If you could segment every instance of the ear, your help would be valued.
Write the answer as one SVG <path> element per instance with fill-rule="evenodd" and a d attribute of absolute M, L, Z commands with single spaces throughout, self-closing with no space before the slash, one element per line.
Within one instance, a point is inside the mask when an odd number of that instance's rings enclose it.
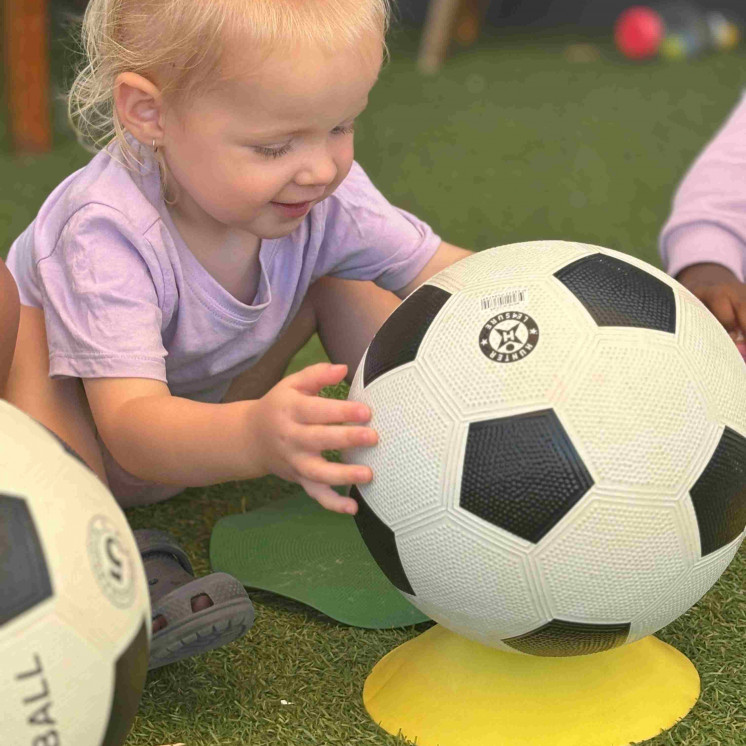
<path fill-rule="evenodd" d="M 150 147 L 154 140 L 157 146 L 163 133 L 162 123 L 163 105 L 162 96 L 160 90 L 156 85 L 139 74 L 128 72 L 118 75 L 115 82 L 114 97 L 114 105 L 121 124 L 130 133 L 141 143 Z"/>

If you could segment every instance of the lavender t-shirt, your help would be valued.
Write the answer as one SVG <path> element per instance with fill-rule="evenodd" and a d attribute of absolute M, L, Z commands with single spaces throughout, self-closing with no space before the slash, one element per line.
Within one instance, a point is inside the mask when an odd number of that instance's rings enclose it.
<path fill-rule="evenodd" d="M 679 186 L 674 199 L 672 212 L 661 232 L 659 246 L 665 268 L 673 277 L 689 265 L 706 262 L 721 264 L 729 269 L 743 282 L 746 271 L 746 98 L 743 98 L 712 140 L 693 163 Z"/>
<path fill-rule="evenodd" d="M 294 316 L 311 283 L 323 275 L 373 281 L 383 288 L 396 291 L 411 282 L 432 256 L 441 241 L 427 224 L 386 201 L 356 162 L 334 194 L 313 207 L 300 226 L 286 237 L 262 240 L 259 255 L 261 273 L 256 295 L 250 306 L 238 301 L 204 269 L 182 240 L 162 200 L 158 170 L 151 158 L 135 173 L 120 163 L 116 144 L 96 155 L 88 165 L 70 176 L 53 191 L 30 226 L 14 243 L 6 261 L 19 287 L 21 302 L 44 309 L 50 354 L 50 375 L 55 378 L 141 377 L 166 381 L 173 395 L 208 402 L 220 402 L 233 378 L 258 360 Z"/>

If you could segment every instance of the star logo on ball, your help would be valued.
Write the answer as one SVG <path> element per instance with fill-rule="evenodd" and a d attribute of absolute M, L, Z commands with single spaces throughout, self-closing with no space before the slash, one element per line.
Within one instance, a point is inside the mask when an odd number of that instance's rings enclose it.
<path fill-rule="evenodd" d="M 480 349 L 486 357 L 494 362 L 503 363 L 510 363 L 522 360 L 534 350 L 538 342 L 539 336 L 539 329 L 534 319 L 527 314 L 519 311 L 504 311 L 492 317 L 481 329 L 479 339 Z"/>

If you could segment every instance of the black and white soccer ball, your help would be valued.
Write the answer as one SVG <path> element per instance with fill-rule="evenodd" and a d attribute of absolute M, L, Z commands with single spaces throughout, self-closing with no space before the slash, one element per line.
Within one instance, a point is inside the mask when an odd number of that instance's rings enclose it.
<path fill-rule="evenodd" d="M 632 642 L 657 631 L 687 611 L 714 584 L 738 551 L 746 524 L 746 366 L 725 330 L 695 297 L 659 269 L 610 249 L 562 241 L 511 244 L 478 253 L 447 268 L 416 290 L 390 316 L 367 349 L 348 396 L 369 405 L 380 442 L 374 447 L 347 450 L 345 461 L 370 465 L 374 481 L 350 489 L 360 506 L 356 521 L 369 549 L 392 583 L 420 610 L 454 632 L 496 648 L 547 657 L 588 654 Z"/>
<path fill-rule="evenodd" d="M 147 673 L 151 627 L 148 589 L 143 566 L 133 535 L 119 506 L 101 481 L 40 424 L 9 404 L 0 400 L 0 720 L 1 744 L 48 746 L 121 746 L 134 720 Z"/>

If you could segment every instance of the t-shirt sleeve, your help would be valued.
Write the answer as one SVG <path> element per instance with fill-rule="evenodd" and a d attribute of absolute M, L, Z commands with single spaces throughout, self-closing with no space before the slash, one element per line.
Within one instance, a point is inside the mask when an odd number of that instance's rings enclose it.
<path fill-rule="evenodd" d="M 724 124 L 687 171 L 675 194 L 671 213 L 660 234 L 659 249 L 664 267 L 674 277 L 685 267 L 702 262 L 712 262 L 724 265 L 742 280 L 746 263 L 746 190 L 742 187 L 746 180 L 746 98 L 743 98 Z"/>
<path fill-rule="evenodd" d="M 353 163 L 352 169 L 335 193 L 328 197 L 323 239 L 313 278 L 329 275 L 346 279 L 371 280 L 383 288 L 394 291 L 403 287 L 413 280 L 435 252 L 441 241 L 429 225 L 408 212 L 392 205 L 374 186 L 359 164 Z"/>
<path fill-rule="evenodd" d="M 96 378 L 103 377 L 140 377 L 166 381 L 165 351 L 161 335 L 162 314 L 148 256 L 151 250 L 149 245 L 117 210 L 100 205 L 88 205 L 75 213 L 64 227 L 54 248 L 37 262 L 37 275 L 42 297 L 50 356 L 50 377 Z"/>

